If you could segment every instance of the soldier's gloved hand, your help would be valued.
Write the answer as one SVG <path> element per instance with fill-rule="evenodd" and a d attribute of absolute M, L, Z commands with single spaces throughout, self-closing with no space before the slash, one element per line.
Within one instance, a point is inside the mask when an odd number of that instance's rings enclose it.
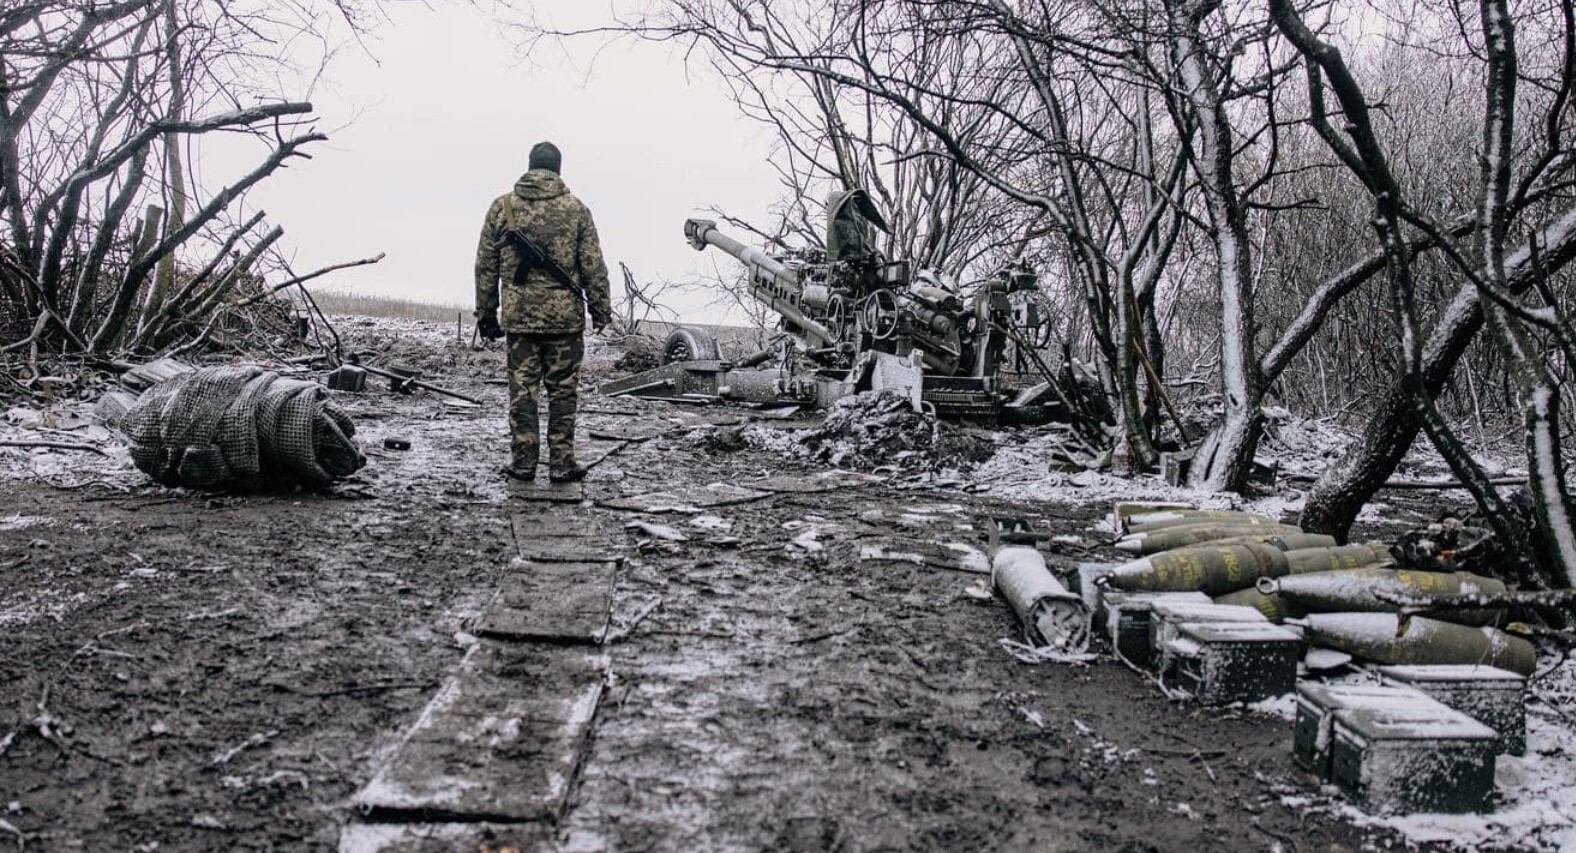
<path fill-rule="evenodd" d="M 494 315 L 488 313 L 477 317 L 477 330 L 481 337 L 488 340 L 495 340 L 503 338 L 505 334 Z"/>

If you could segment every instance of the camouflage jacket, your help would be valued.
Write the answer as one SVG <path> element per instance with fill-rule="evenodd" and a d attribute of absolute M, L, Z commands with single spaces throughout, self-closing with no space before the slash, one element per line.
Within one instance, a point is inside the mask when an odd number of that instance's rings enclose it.
<path fill-rule="evenodd" d="M 516 183 L 512 192 L 496 199 L 488 209 L 478 244 L 475 266 L 476 308 L 479 317 L 496 311 L 501 328 L 509 332 L 533 334 L 577 334 L 584 330 L 586 307 L 596 322 L 604 322 L 611 317 L 608 274 L 590 211 L 567 188 L 558 174 L 540 169 L 527 172 Z M 505 231 L 518 226 L 577 281 L 588 304 L 582 307 L 582 295 L 541 269 L 530 269 L 522 285 L 514 282 L 521 252 L 511 243 L 500 241 Z M 500 285 L 502 293 L 502 309 L 499 313 Z"/>

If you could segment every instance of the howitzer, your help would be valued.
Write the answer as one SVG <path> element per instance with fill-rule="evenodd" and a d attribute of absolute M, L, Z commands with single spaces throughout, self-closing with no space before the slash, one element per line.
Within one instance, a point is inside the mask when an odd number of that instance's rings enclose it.
<path fill-rule="evenodd" d="M 1056 377 L 1044 376 L 1033 393 L 1017 393 L 1004 382 L 1002 366 L 1018 328 L 1010 295 L 1035 288 L 1037 276 L 1024 265 L 1012 265 L 989 277 L 959 287 L 950 276 L 929 269 L 914 271 L 908 261 L 892 261 L 870 248 L 859 229 L 879 219 L 868 199 L 856 191 L 830 206 L 828 250 L 792 250 L 775 256 L 723 234 L 712 220 L 690 219 L 684 225 L 685 238 L 697 251 L 715 247 L 745 266 L 747 295 L 779 315 L 783 332 L 773 353 L 759 353 L 736 362 L 725 361 L 710 334 L 689 326 L 675 331 L 664 348 L 664 366 L 606 384 L 603 393 L 678 398 L 729 398 L 758 403 L 793 402 L 825 406 L 842 396 L 868 390 L 895 390 L 907 396 L 916 409 L 929 405 L 940 414 L 993 417 L 1006 411 L 1026 420 L 1067 402 Z"/>

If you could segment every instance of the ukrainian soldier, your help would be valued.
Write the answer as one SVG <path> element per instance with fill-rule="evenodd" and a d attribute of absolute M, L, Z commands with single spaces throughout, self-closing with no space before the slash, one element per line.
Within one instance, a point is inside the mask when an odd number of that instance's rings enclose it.
<path fill-rule="evenodd" d="M 544 389 L 548 400 L 548 455 L 550 479 L 556 482 L 583 480 L 586 471 L 574 462 L 574 441 L 578 375 L 584 351 L 585 313 L 589 310 L 593 327 L 599 332 L 611 319 L 608 276 L 592 217 L 585 205 L 570 193 L 560 176 L 561 154 L 553 144 L 544 141 L 530 149 L 529 170 L 515 183 L 513 191 L 496 199 L 489 208 L 479 240 L 475 268 L 477 329 L 486 339 L 506 338 L 509 378 L 512 461 L 502 472 L 521 481 L 534 479 L 539 457 L 538 385 Z"/>

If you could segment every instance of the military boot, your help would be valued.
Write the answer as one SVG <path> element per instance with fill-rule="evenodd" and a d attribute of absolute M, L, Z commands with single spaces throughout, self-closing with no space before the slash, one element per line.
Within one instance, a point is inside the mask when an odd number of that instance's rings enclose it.
<path fill-rule="evenodd" d="M 517 480 L 526 481 L 534 481 L 538 463 L 538 451 L 536 443 L 530 442 L 514 441 L 512 449 L 512 459 L 511 463 L 502 467 L 502 473 L 506 476 Z"/>
<path fill-rule="evenodd" d="M 550 399 L 547 435 L 549 455 L 550 480 L 554 482 L 575 482 L 585 479 L 587 470 L 575 463 L 574 436 L 577 401 L 572 397 L 568 399 L 556 398 Z"/>
<path fill-rule="evenodd" d="M 576 482 L 584 480 L 587 474 L 587 469 L 578 465 L 572 464 L 569 467 L 561 469 L 551 469 L 549 478 L 551 482 Z"/>
<path fill-rule="evenodd" d="M 501 467 L 501 473 L 507 477 L 521 481 L 534 481 L 536 472 L 536 463 L 515 461 Z"/>

